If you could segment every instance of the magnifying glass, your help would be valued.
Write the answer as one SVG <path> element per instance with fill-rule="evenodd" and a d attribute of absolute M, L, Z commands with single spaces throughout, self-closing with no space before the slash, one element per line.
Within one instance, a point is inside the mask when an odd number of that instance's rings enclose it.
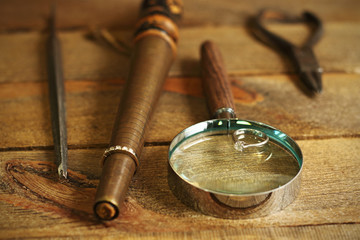
<path fill-rule="evenodd" d="M 201 46 L 201 56 L 203 84 L 209 108 L 215 119 L 198 123 L 184 130 L 177 135 L 170 144 L 168 157 L 169 163 L 169 185 L 174 194 L 184 203 L 206 214 L 223 218 L 252 218 L 264 216 L 284 208 L 294 200 L 298 192 L 300 184 L 300 176 L 303 164 L 303 158 L 300 148 L 291 138 L 281 131 L 265 124 L 236 118 L 235 109 L 232 95 L 220 52 L 214 43 L 207 41 Z"/>

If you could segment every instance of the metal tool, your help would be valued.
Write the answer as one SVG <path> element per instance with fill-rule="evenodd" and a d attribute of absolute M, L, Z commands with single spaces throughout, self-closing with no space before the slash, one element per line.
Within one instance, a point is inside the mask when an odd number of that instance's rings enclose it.
<path fill-rule="evenodd" d="M 308 89 L 315 93 L 320 93 L 322 90 L 322 69 L 319 65 L 312 48 L 320 39 L 323 33 L 323 26 L 321 21 L 315 14 L 306 11 L 299 17 L 290 16 L 283 12 L 269 9 L 266 9 L 259 12 L 259 13 L 255 19 L 253 31 L 254 33 L 260 40 L 281 52 L 289 58 L 294 64 L 296 70 L 299 74 L 300 79 Z M 303 46 L 298 47 L 274 33 L 270 31 L 265 27 L 265 22 L 272 21 L 287 23 L 303 22 L 312 27 L 312 33 Z"/>
<path fill-rule="evenodd" d="M 141 17 L 137 25 L 137 30 L 134 37 L 135 45 L 133 51 L 132 60 L 129 74 L 115 122 L 109 148 L 105 150 L 102 161 L 103 168 L 95 199 L 94 210 L 96 216 L 103 220 L 113 220 L 120 214 L 120 206 L 124 199 L 133 175 L 140 163 L 140 155 L 144 145 L 145 136 L 151 116 L 162 89 L 162 87 L 176 54 L 178 35 L 178 28 L 176 24 L 182 13 L 182 1 L 152 0 L 145 0 L 142 5 L 141 10 Z"/>
<path fill-rule="evenodd" d="M 191 126 L 178 134 L 173 140 L 169 148 L 169 186 L 176 196 L 186 204 L 206 214 L 223 218 L 251 218 L 264 216 L 282 209 L 292 202 L 297 195 L 300 185 L 300 176 L 303 164 L 302 154 L 300 148 L 289 136 L 277 129 L 262 123 L 236 118 L 235 107 L 230 87 L 220 53 L 216 45 L 211 42 L 205 42 L 202 46 L 201 53 L 203 76 L 203 84 L 210 112 L 216 119 L 201 122 Z"/>
<path fill-rule="evenodd" d="M 56 33 L 55 8 L 53 4 L 51 17 L 49 21 L 49 26 L 50 32 L 47 44 L 48 58 L 48 69 L 50 106 L 51 110 L 52 130 L 55 151 L 59 177 L 63 178 L 67 178 L 67 161 L 68 155 L 67 140 L 66 115 L 64 89 L 63 73 L 61 53 L 61 45 Z"/>

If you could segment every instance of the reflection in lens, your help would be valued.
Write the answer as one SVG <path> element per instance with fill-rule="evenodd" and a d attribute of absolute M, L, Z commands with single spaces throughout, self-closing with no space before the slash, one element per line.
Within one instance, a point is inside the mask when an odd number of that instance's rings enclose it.
<path fill-rule="evenodd" d="M 287 183 L 296 176 L 300 169 L 299 163 L 292 154 L 273 140 L 269 139 L 265 144 L 259 144 L 260 147 L 250 147 L 239 151 L 234 145 L 233 132 L 208 131 L 199 134 L 183 141 L 173 152 L 170 159 L 170 164 L 175 172 L 181 177 L 192 185 L 211 192 L 229 194 L 250 194 L 269 191 L 277 188 Z M 250 134 L 244 134 L 244 136 L 240 137 L 242 142 L 254 144 L 265 142 L 266 136 L 258 135 L 255 137 Z"/>

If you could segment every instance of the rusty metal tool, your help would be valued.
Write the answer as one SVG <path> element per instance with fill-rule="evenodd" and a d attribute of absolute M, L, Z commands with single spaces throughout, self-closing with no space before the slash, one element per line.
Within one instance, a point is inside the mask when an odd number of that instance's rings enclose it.
<path fill-rule="evenodd" d="M 96 216 L 102 220 L 114 220 L 119 214 L 121 205 L 124 199 L 133 176 L 140 163 L 140 155 L 144 146 L 145 134 L 156 103 L 159 97 L 164 82 L 176 54 L 176 48 L 178 36 L 178 28 L 176 24 L 180 17 L 183 9 L 181 1 L 155 0 L 146 0 L 142 3 L 140 20 L 138 22 L 134 38 L 135 45 L 134 46 L 129 74 L 115 122 L 110 143 L 103 156 L 102 163 L 102 172 L 95 199 L 94 210 Z"/>
<path fill-rule="evenodd" d="M 62 66 L 61 45 L 56 33 L 55 9 L 55 5 L 53 5 L 49 25 L 50 32 L 47 44 L 48 58 L 48 79 L 51 114 L 52 130 L 56 160 L 57 169 L 60 178 L 67 178 L 67 161 L 68 155 L 67 140 L 66 115 L 64 89 L 63 70 Z"/>
<path fill-rule="evenodd" d="M 270 9 L 264 9 L 256 16 L 254 24 L 253 32 L 260 40 L 281 52 L 289 58 L 293 62 L 297 72 L 298 72 L 300 79 L 308 89 L 315 93 L 321 93 L 322 89 L 322 69 L 319 65 L 312 48 L 320 39 L 323 33 L 323 28 L 322 21 L 314 14 L 307 11 L 303 12 L 302 17 L 291 16 L 283 12 Z M 291 23 L 302 22 L 308 24 L 312 29 L 311 35 L 303 45 L 298 47 L 276 34 L 268 30 L 265 26 L 266 21 L 275 21 L 283 23 Z"/>

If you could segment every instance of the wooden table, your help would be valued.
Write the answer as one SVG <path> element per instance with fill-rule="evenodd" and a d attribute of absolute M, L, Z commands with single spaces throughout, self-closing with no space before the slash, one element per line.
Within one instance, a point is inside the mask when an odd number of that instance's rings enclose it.
<path fill-rule="evenodd" d="M 261 239 L 299 238 L 316 239 L 360 239 L 360 80 L 360 0 L 335 1 L 329 0 L 305 1 L 230 1 L 185 0 L 185 10 L 177 59 L 172 68 L 151 123 L 141 161 L 141 168 L 134 177 L 120 216 L 117 220 L 107 223 L 98 222 L 91 211 L 100 173 L 99 160 L 110 139 L 111 131 L 129 65 L 129 58 L 85 38 L 90 26 L 108 27 L 113 34 L 129 45 L 140 1 L 61 1 L 58 5 L 58 26 L 63 49 L 65 78 L 69 153 L 69 180 L 60 182 L 55 171 L 46 74 L 46 18 L 49 13 L 49 1 L 0 1 L 0 234 L 0 238 L 69 238 L 180 239 L 185 238 L 208 239 Z M 236 109 L 240 118 L 263 122 L 281 129 L 294 138 L 303 150 L 304 164 L 300 194 L 294 202 L 285 209 L 267 217 L 241 220 L 227 220 L 206 216 L 187 207 L 174 197 L 167 184 L 167 152 L 170 141 L 181 130 L 195 123 L 209 118 L 199 76 L 199 45 L 208 38 L 216 42 L 222 51 L 236 100 Z M 298 15 L 304 8 L 313 11 L 324 20 L 325 34 L 314 50 L 324 71 L 323 78 L 324 92 L 313 99 L 304 94 L 292 67 L 281 56 L 252 37 L 247 26 L 248 18 L 264 7 L 279 7 Z M 300 43 L 308 33 L 304 26 L 273 25 L 273 29 Z"/>

